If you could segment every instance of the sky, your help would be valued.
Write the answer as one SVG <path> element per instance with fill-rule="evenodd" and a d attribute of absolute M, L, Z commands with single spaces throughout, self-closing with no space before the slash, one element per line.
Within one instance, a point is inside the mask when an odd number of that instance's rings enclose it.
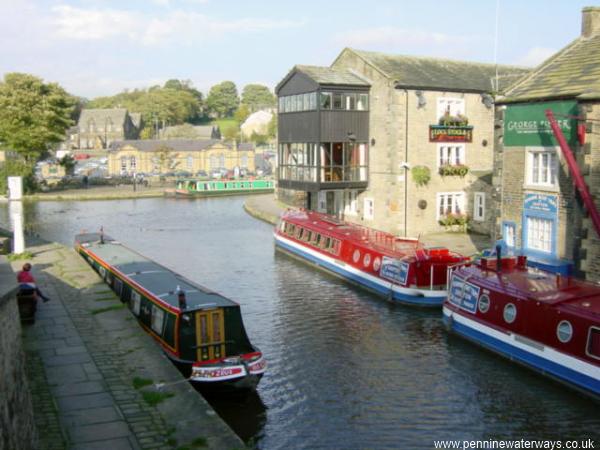
<path fill-rule="evenodd" d="M 261 83 L 273 88 L 295 64 L 321 65 L 329 66 L 344 47 L 389 53 L 493 63 L 495 51 L 496 9 L 499 3 L 497 54 L 497 62 L 501 64 L 535 66 L 580 35 L 582 6 L 595 6 L 590 1 L 570 0 L 477 0 L 470 1 L 398 0 L 343 1 L 331 0 L 276 1 L 262 0 L 0 0 L 0 75 L 10 72 L 27 72 L 61 85 L 72 94 L 88 98 L 115 94 L 125 89 L 145 88 L 173 78 L 191 81 L 196 88 L 207 93 L 211 86 L 225 80 L 234 81 L 240 91 L 246 83 Z"/>

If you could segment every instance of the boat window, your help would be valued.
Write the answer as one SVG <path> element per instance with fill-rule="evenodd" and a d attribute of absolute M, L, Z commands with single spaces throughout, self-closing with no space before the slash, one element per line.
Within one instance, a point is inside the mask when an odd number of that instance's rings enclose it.
<path fill-rule="evenodd" d="M 313 244 L 318 247 L 320 246 L 321 238 L 321 234 L 317 233 L 315 236 L 315 238 Z"/>
<path fill-rule="evenodd" d="M 162 335 L 164 320 L 164 310 L 160 308 L 155 305 L 152 305 L 152 312 L 151 327 L 157 334 Z"/>
<path fill-rule="evenodd" d="M 122 281 L 118 278 L 114 278 L 114 290 L 119 297 L 120 297 L 122 293 L 123 285 Z"/>
<path fill-rule="evenodd" d="M 286 222 L 282 221 L 281 223 L 280 221 L 279 227 L 280 231 L 285 232 Z"/>
<path fill-rule="evenodd" d="M 588 340 L 587 350 L 587 354 L 593 358 L 600 359 L 600 328 L 591 327 L 589 331 Z"/>
<path fill-rule="evenodd" d="M 221 341 L 222 340 L 220 330 L 220 313 L 216 312 L 212 314 L 213 328 L 213 342 L 217 343 Z"/>
<path fill-rule="evenodd" d="M 207 316 L 205 315 L 201 315 L 200 318 L 200 334 L 201 342 L 206 344 L 209 340 L 208 329 L 207 320 Z"/>
<path fill-rule="evenodd" d="M 505 307 L 503 312 L 503 316 L 504 320 L 508 323 L 513 323 L 516 319 L 517 313 L 517 309 L 515 305 L 511 303 L 508 303 Z"/>
<path fill-rule="evenodd" d="M 139 293 L 135 291 L 132 291 L 131 295 L 130 304 L 130 308 L 134 315 L 139 316 L 140 312 L 141 301 L 141 297 Z"/>
<path fill-rule="evenodd" d="M 331 239 L 330 237 L 326 237 L 326 238 L 322 240 L 321 244 L 321 248 L 328 250 L 330 249 Z"/>
<path fill-rule="evenodd" d="M 361 253 L 360 255 L 360 250 L 356 249 L 353 253 L 353 262 L 357 264 L 360 259 Z"/>
<path fill-rule="evenodd" d="M 309 242 L 310 241 L 312 236 L 312 232 L 310 230 L 306 230 L 303 236 L 303 239 L 305 242 Z"/>
<path fill-rule="evenodd" d="M 571 324 L 568 320 L 564 320 L 558 323 L 557 330 L 557 336 L 560 342 L 565 343 L 569 342 L 571 340 L 573 333 L 573 329 Z"/>
<path fill-rule="evenodd" d="M 298 239 L 302 239 L 305 229 L 301 227 L 298 227 L 296 235 L 297 240 Z"/>
<path fill-rule="evenodd" d="M 371 260 L 371 255 L 366 253 L 363 259 L 363 264 L 366 269 L 370 264 Z"/>
<path fill-rule="evenodd" d="M 105 279 L 106 277 L 106 269 L 104 267 L 100 266 L 98 270 L 99 273 L 102 278 Z"/>
<path fill-rule="evenodd" d="M 484 294 L 479 298 L 479 302 L 478 306 L 479 310 L 481 313 L 485 313 L 489 310 L 490 304 L 490 299 L 488 295 Z"/>
<path fill-rule="evenodd" d="M 378 257 L 376 257 L 373 262 L 373 269 L 376 271 L 378 271 L 380 267 L 381 263 L 381 259 Z"/>

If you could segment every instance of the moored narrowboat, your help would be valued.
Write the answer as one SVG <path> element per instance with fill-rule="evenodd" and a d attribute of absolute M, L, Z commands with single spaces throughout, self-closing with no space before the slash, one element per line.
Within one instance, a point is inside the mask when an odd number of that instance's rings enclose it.
<path fill-rule="evenodd" d="M 75 249 L 103 279 L 129 308 L 141 325 L 160 345 L 168 357 L 184 370 L 197 385 L 210 389 L 254 389 L 265 371 L 266 363 L 261 351 L 251 344 L 244 327 L 239 304 L 191 281 L 126 247 L 102 233 L 78 234 L 75 239 Z"/>
<path fill-rule="evenodd" d="M 180 197 L 197 197 L 227 195 L 256 194 L 270 193 L 274 192 L 274 182 L 271 180 L 257 179 L 219 180 L 181 179 L 177 179 L 175 188 L 166 190 L 164 195 Z"/>
<path fill-rule="evenodd" d="M 449 269 L 448 298 L 443 307 L 444 322 L 449 330 L 479 345 L 577 389 L 600 400 L 600 286 L 573 278 L 528 267 L 525 255 L 494 259 L 483 258 L 475 264 L 460 265 Z"/>
<path fill-rule="evenodd" d="M 335 275 L 385 297 L 392 301 L 412 305 L 435 307 L 440 307 L 446 297 L 446 279 L 448 266 L 468 259 L 445 248 L 426 248 L 416 239 L 400 238 L 388 233 L 345 222 L 328 215 L 303 209 L 295 210 L 290 209 L 283 214 L 274 234 L 277 249 L 299 258 Z"/>

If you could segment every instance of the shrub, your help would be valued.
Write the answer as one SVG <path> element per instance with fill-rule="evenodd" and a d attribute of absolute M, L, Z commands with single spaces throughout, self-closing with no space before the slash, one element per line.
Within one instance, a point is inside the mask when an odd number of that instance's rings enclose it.
<path fill-rule="evenodd" d="M 442 176 L 458 176 L 463 177 L 469 172 L 469 168 L 465 165 L 444 165 L 439 167 L 439 174 Z"/>
<path fill-rule="evenodd" d="M 446 126 L 467 126 L 469 121 L 467 117 L 458 113 L 456 116 L 450 115 L 447 111 L 439 120 L 439 125 Z"/>
<path fill-rule="evenodd" d="M 456 225 L 463 226 L 467 225 L 468 221 L 468 216 L 464 214 L 455 214 L 451 213 L 439 219 L 438 223 L 443 226 L 448 227 Z"/>
<path fill-rule="evenodd" d="M 418 186 L 422 186 L 427 185 L 431 178 L 431 174 L 429 168 L 425 166 L 414 166 L 411 170 L 411 174 L 414 181 Z"/>
<path fill-rule="evenodd" d="M 37 189 L 37 185 L 34 173 L 34 164 L 25 161 L 21 159 L 7 158 L 0 166 L 0 194 L 7 193 L 8 187 L 8 183 L 7 178 L 10 176 L 21 176 L 23 179 L 23 192 L 27 194 L 35 192 Z"/>

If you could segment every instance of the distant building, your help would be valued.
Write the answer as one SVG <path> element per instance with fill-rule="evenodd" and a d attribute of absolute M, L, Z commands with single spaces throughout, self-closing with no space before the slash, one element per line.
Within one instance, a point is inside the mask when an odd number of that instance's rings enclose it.
<path fill-rule="evenodd" d="M 271 112 L 266 110 L 263 110 L 250 114 L 244 122 L 240 127 L 242 135 L 247 138 L 249 138 L 254 134 L 262 135 L 266 135 L 268 131 L 269 124 L 273 118 L 274 114 Z"/>
<path fill-rule="evenodd" d="M 489 233 L 491 217 L 487 210 L 490 203 L 494 128 L 494 105 L 492 95 L 527 73 L 528 69 L 499 66 L 496 80 L 496 65 L 377 53 L 348 49 L 343 50 L 330 67 L 295 66 L 276 87 L 278 100 L 278 194 L 283 200 L 299 202 L 310 209 L 325 212 L 397 234 L 410 236 L 445 230 L 448 224 L 469 220 L 471 229 Z"/>
<path fill-rule="evenodd" d="M 120 140 L 135 139 L 139 136 L 139 132 L 141 124 L 141 116 L 138 112 L 130 114 L 126 109 L 120 108 L 115 108 L 111 109 L 86 109 L 82 110 L 77 126 L 69 129 L 67 142 L 63 145 L 63 149 L 68 150 L 81 150 L 85 149 L 98 150 L 109 148 L 112 142 Z"/>
<path fill-rule="evenodd" d="M 171 140 L 134 140 L 113 142 L 108 153 L 108 168 L 109 174 L 114 176 L 126 174 L 143 173 L 153 173 L 158 174 L 184 172 L 195 175 L 200 171 L 210 172 L 222 169 L 233 170 L 237 167 L 251 172 L 255 171 L 254 156 L 255 150 L 252 145 L 242 144 L 236 147 L 218 140 L 207 140 L 173 139 Z"/>
<path fill-rule="evenodd" d="M 161 130 L 160 135 L 161 139 L 187 139 L 210 140 L 221 139 L 221 133 L 219 127 L 214 125 L 199 126 L 186 123 L 181 125 L 168 126 Z"/>
<path fill-rule="evenodd" d="M 577 274 L 591 280 L 600 281 L 600 237 L 573 187 L 573 175 L 549 126 L 545 111 L 552 110 L 573 152 L 596 205 L 600 207 L 600 126 L 600 7 L 587 7 L 582 11 L 582 32 L 580 36 L 506 91 L 505 95 L 497 100 L 494 184 L 498 193 L 495 220 L 496 237 L 502 237 L 509 249 L 529 256 L 530 262 L 544 268 L 567 272 L 573 269 Z"/>

